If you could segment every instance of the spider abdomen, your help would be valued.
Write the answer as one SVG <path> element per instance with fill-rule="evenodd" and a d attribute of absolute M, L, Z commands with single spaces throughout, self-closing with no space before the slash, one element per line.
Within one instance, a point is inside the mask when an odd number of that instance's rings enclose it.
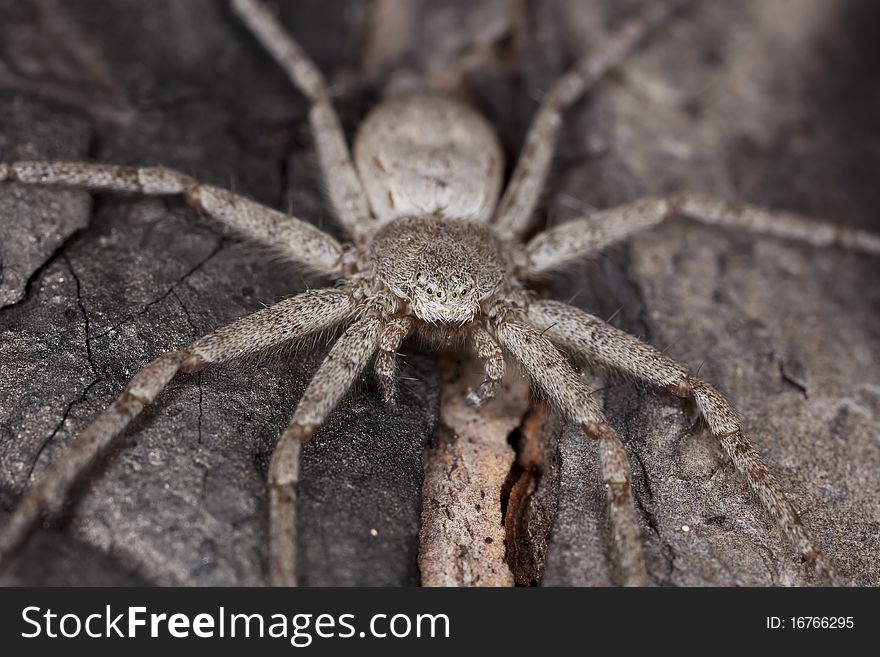
<path fill-rule="evenodd" d="M 382 223 L 409 216 L 441 215 L 446 217 L 488 221 L 497 202 L 503 174 L 503 156 L 497 136 L 487 121 L 472 108 L 444 94 L 423 92 L 391 99 L 373 110 L 357 132 L 354 151 L 355 163 L 374 215 Z"/>

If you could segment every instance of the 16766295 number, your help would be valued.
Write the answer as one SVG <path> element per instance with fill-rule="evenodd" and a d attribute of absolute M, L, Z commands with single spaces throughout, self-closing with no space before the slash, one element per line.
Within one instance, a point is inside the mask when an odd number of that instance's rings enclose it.
<path fill-rule="evenodd" d="M 854 628 L 854 616 L 793 616 L 786 618 L 775 616 L 766 616 L 766 629 L 850 629 Z"/>

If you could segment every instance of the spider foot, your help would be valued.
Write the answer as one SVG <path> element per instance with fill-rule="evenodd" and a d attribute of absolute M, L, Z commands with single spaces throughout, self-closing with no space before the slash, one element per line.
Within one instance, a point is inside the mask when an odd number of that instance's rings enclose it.
<path fill-rule="evenodd" d="M 487 379 L 482 382 L 477 388 L 469 388 L 465 396 L 467 403 L 476 408 L 481 407 L 495 397 L 500 382 L 495 380 Z"/>
<path fill-rule="evenodd" d="M 393 405 L 396 403 L 396 379 L 393 377 L 387 377 L 381 376 L 379 378 L 379 382 L 383 399 L 386 404 Z"/>

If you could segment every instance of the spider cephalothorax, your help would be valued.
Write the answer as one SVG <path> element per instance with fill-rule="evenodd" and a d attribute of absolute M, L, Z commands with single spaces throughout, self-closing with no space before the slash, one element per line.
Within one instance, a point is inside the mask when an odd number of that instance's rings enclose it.
<path fill-rule="evenodd" d="M 463 220 L 452 220 L 435 217 L 396 219 L 381 229 L 370 244 L 369 253 L 377 282 L 386 288 L 408 306 L 413 315 L 422 322 L 465 325 L 486 312 L 505 281 L 510 278 L 512 268 L 500 241 L 488 226 Z"/>
<path fill-rule="evenodd" d="M 715 389 L 649 345 L 570 305 L 542 299 L 528 288 L 533 281 L 675 215 L 824 246 L 834 244 L 874 254 L 880 253 L 880 238 L 864 232 L 835 228 L 792 215 L 685 194 L 637 201 L 554 227 L 524 242 L 551 160 L 562 112 L 623 57 L 666 12 L 662 3 L 651 3 L 648 14 L 627 24 L 590 58 L 574 67 L 545 95 L 502 199 L 497 203 L 503 168 L 501 151 L 492 128 L 474 109 L 437 93 L 419 93 L 386 101 L 367 118 L 357 135 L 353 161 L 321 73 L 257 0 L 232 0 L 234 9 L 312 103 L 310 118 L 319 160 L 332 208 L 350 238 L 345 245 L 306 222 L 172 170 L 73 162 L 0 162 L 0 181 L 66 186 L 157 195 L 182 195 L 192 207 L 326 277 L 331 285 L 287 299 L 214 331 L 182 350 L 162 355 L 145 366 L 116 400 L 26 494 L 0 534 L 0 563 L 9 557 L 44 513 L 59 509 L 76 480 L 178 372 L 191 372 L 339 326 L 345 329 L 306 388 L 277 447 L 270 466 L 270 573 L 275 584 L 296 583 L 296 499 L 301 441 L 308 440 L 371 362 L 387 399 L 394 399 L 398 347 L 414 331 L 442 341 L 463 340 L 484 364 L 484 382 L 467 397 L 477 405 L 497 392 L 507 357 L 521 368 L 538 392 L 599 444 L 602 474 L 607 488 L 612 539 L 623 584 L 647 584 L 625 448 L 563 350 L 604 370 L 613 370 L 693 401 L 712 432 L 780 528 L 818 574 L 833 579 L 833 571 L 807 533 L 785 493 L 749 442 L 733 409 Z"/>

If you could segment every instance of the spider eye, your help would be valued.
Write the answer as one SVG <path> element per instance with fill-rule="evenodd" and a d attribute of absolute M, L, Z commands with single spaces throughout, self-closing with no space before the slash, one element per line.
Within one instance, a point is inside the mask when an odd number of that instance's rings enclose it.
<path fill-rule="evenodd" d="M 460 293 L 462 297 L 463 296 L 467 295 L 468 291 L 468 289 L 466 288 L 462 288 Z"/>
<path fill-rule="evenodd" d="M 426 290 L 428 294 L 433 294 L 433 288 L 429 287 L 425 289 Z"/>

